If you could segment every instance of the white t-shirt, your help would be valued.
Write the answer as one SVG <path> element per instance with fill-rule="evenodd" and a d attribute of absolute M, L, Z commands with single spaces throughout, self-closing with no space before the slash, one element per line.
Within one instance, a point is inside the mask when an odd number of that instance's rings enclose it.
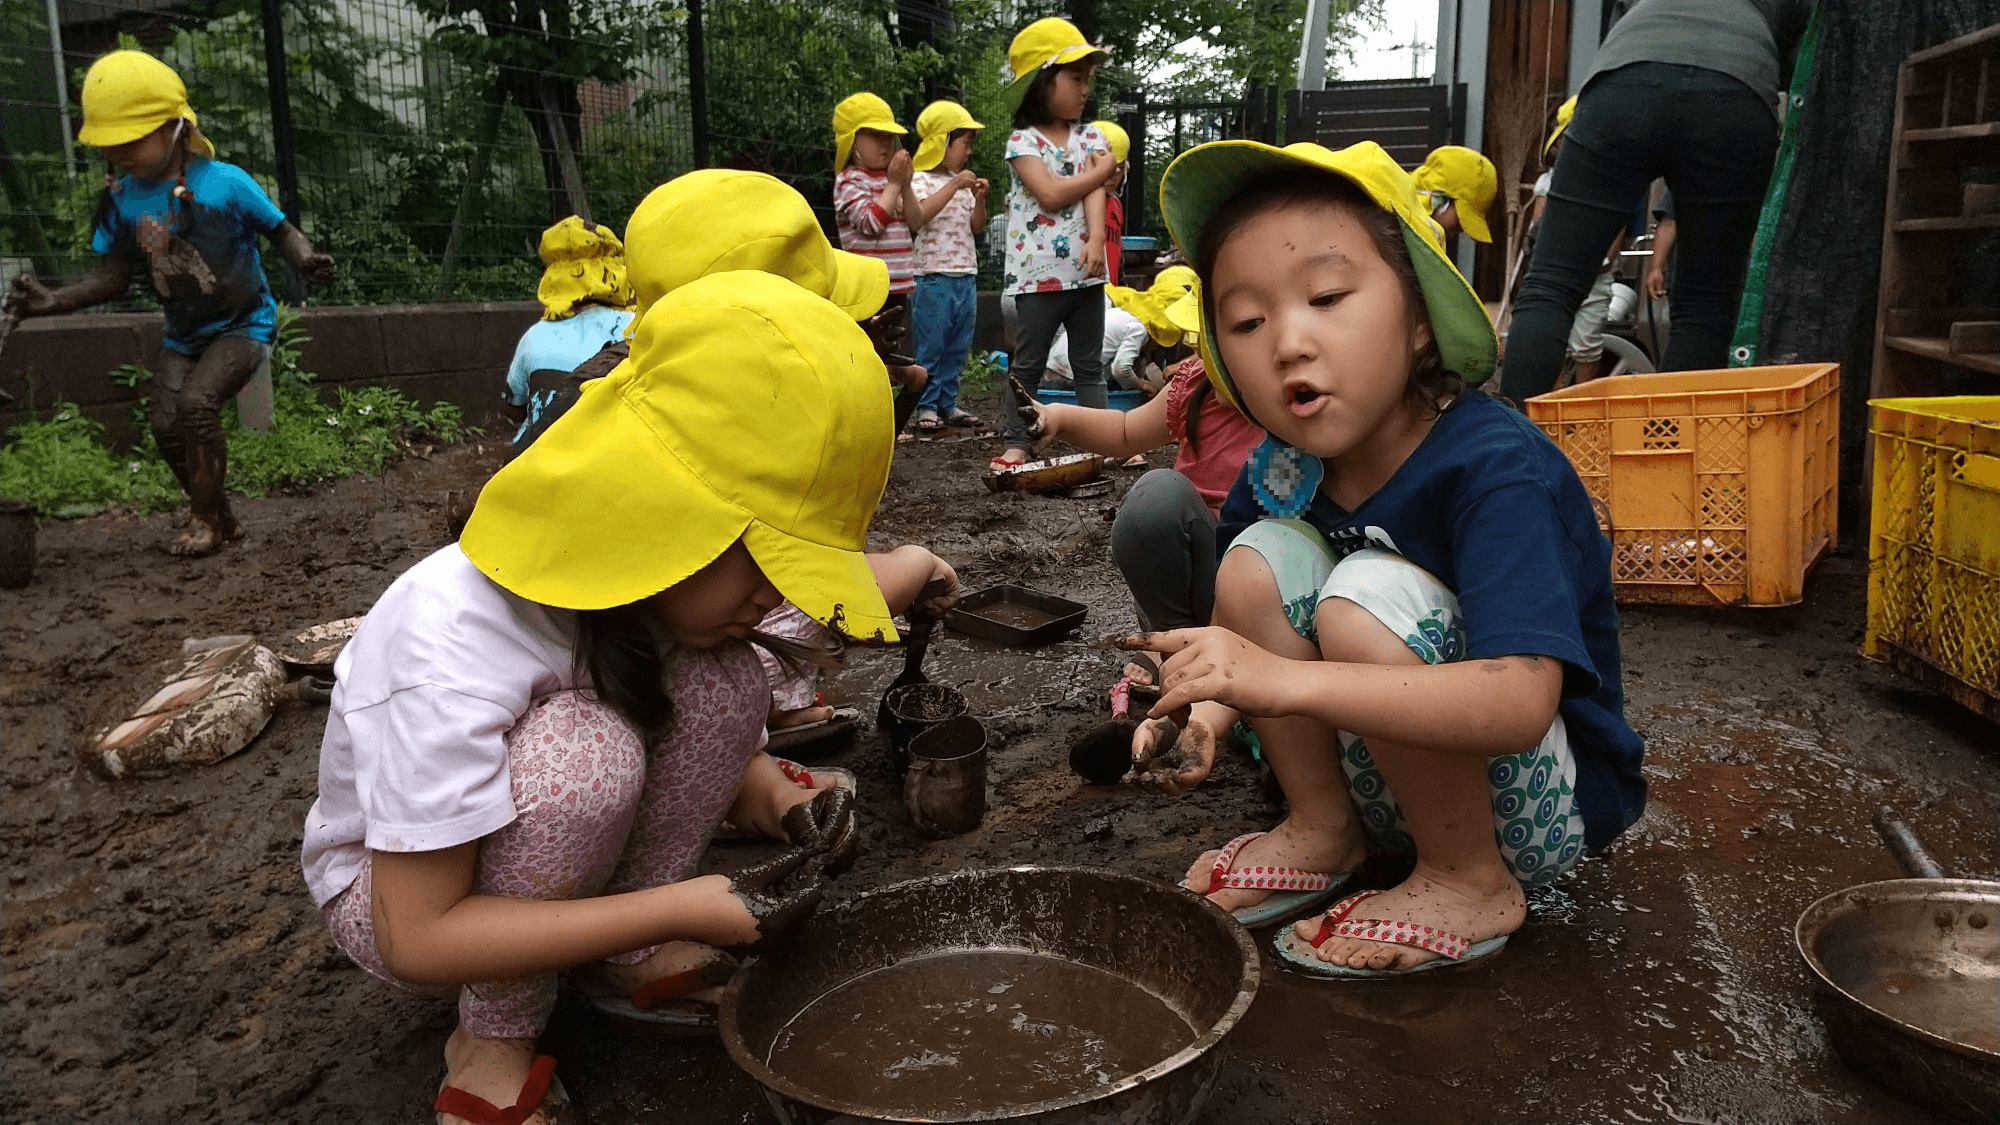
<path fill-rule="evenodd" d="M 504 736 L 538 697 L 589 684 L 573 667 L 574 615 L 514 596 L 477 570 L 455 543 L 429 556 L 396 580 L 371 610 L 334 666 L 337 679 L 321 751 L 318 798 L 306 817 L 302 852 L 306 880 L 315 903 L 321 906 L 353 882 L 368 851 L 433 851 L 475 841 L 515 819 Z"/>
<path fill-rule="evenodd" d="M 1147 330 L 1142 322 L 1111 302 L 1107 294 L 1102 347 L 1103 370 L 1108 384 L 1133 389 L 1139 385 L 1134 367 L 1148 338 Z M 1066 380 L 1072 379 L 1066 330 L 1059 326 L 1045 369 L 1045 376 Z"/>

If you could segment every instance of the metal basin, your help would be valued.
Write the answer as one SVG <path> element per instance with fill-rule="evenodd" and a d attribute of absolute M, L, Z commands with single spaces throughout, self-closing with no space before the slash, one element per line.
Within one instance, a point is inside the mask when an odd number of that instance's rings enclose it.
<path fill-rule="evenodd" d="M 833 1122 L 1001 1121 L 1093 1125 L 1184 1125 L 1197 1117 L 1225 1062 L 1227 1037 L 1254 1000 L 1260 974 L 1257 950 L 1249 934 L 1212 903 L 1181 888 L 1124 874 L 1075 867 L 1020 867 L 959 872 L 887 886 L 823 911 L 791 932 L 779 947 L 747 963 L 726 988 L 719 1013 L 720 1035 L 733 1061 L 762 1085 L 779 1122 L 811 1125 Z M 923 1115 L 843 1100 L 812 1089 L 810 1076 L 780 1074 L 766 1064 L 774 1044 L 793 1019 L 822 996 L 866 974 L 923 956 L 980 951 L 1041 954 L 1104 970 L 1140 987 L 1184 1018 L 1196 1032 L 1193 1041 L 1156 1063 L 1097 1087 L 1053 1100 Z"/>
<path fill-rule="evenodd" d="M 1848 888 L 1818 900 L 1801 915 L 1795 934 L 1800 951 L 1822 984 L 1821 1012 L 1844 1059 L 1906 1096 L 1959 1120 L 2000 1122 L 2000 883 L 1963 879 L 1925 878 L 1883 881 Z"/>

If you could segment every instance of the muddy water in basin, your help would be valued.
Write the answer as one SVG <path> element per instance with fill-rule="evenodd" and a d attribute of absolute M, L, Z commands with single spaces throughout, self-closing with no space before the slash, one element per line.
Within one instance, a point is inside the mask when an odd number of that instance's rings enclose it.
<path fill-rule="evenodd" d="M 970 612 L 981 618 L 1025 631 L 1035 629 L 1055 619 L 1057 615 L 1022 603 L 1003 601 L 984 606 Z"/>
<path fill-rule="evenodd" d="M 924 956 L 858 977 L 823 995 L 798 1014 L 776 1038 L 767 1061 L 772 1069 L 830 1098 L 880 1106 L 950 1113 L 1040 1102 L 1098 1088 L 1166 1059 L 1196 1037 L 1183 1017 L 1148 992 L 1108 972 L 1039 954 L 987 950 Z"/>

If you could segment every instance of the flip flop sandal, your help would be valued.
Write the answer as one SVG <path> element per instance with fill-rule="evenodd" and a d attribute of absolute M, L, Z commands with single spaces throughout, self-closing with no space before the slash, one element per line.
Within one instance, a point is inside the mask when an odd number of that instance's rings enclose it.
<path fill-rule="evenodd" d="M 955 410 L 943 421 L 943 425 L 951 427 L 974 428 L 984 425 L 984 421 L 972 413 L 962 410 Z"/>
<path fill-rule="evenodd" d="M 515 1104 L 508 1107 L 500 1107 L 457 1087 L 441 1085 L 433 1104 L 439 1123 L 446 1114 L 456 1115 L 474 1125 L 519 1125 L 539 1110 L 549 1125 L 556 1125 L 566 1118 L 571 1102 L 560 1080 L 554 1073 L 555 1061 L 552 1056 L 538 1055 L 532 1060 L 530 1073 Z"/>
<path fill-rule="evenodd" d="M 1298 969 L 1321 976 L 1351 979 L 1376 979 L 1405 976 L 1433 970 L 1465 967 L 1493 956 L 1503 948 L 1511 935 L 1501 935 L 1475 942 L 1449 931 L 1405 922 L 1370 919 L 1347 920 L 1357 906 L 1381 892 L 1367 890 L 1343 899 L 1327 911 L 1315 936 L 1309 943 L 1298 938 L 1295 929 L 1282 930 L 1273 940 L 1273 949 L 1280 958 Z M 1355 968 L 1326 962 L 1316 957 L 1316 949 L 1331 937 L 1346 937 L 1421 948 L 1437 954 L 1439 958 L 1396 969 Z"/>
<path fill-rule="evenodd" d="M 911 429 L 919 434 L 932 435 L 939 433 L 946 428 L 946 424 L 938 419 L 934 414 L 927 417 L 920 414 L 910 422 Z"/>
<path fill-rule="evenodd" d="M 801 788 L 808 789 L 842 788 L 858 793 L 858 781 L 855 774 L 843 768 L 822 766 L 809 769 L 801 763 L 773 755 L 780 769 L 788 779 Z M 715 834 L 715 839 L 730 839 L 762 837 L 756 830 L 740 828 L 725 820 L 719 825 Z M 774 747 L 767 745 L 766 752 L 770 752 Z"/>
<path fill-rule="evenodd" d="M 653 1029 L 675 1038 L 699 1038 L 715 1034 L 718 1026 L 715 1004 L 692 998 L 693 994 L 722 987 L 733 974 L 739 962 L 728 954 L 717 950 L 717 957 L 701 966 L 649 982 L 627 997 L 607 995 L 592 996 L 592 1006 L 606 1014 L 648 1025 Z"/>
<path fill-rule="evenodd" d="M 812 723 L 780 728 L 770 731 L 765 749 L 775 757 L 781 752 L 805 757 L 834 751 L 838 747 L 823 745 L 857 730 L 860 717 L 859 709 L 852 707 L 837 707 L 830 718 Z M 824 746 L 813 755 L 808 755 L 803 751 Z"/>
<path fill-rule="evenodd" d="M 1289 868 L 1260 866 L 1234 870 L 1231 865 L 1242 847 L 1266 834 L 1259 832 L 1241 835 L 1227 843 L 1218 855 L 1211 873 L 1210 893 L 1219 888 L 1270 890 L 1274 892 L 1261 902 L 1233 911 L 1231 917 L 1247 928 L 1255 928 L 1294 918 L 1315 908 L 1332 898 L 1352 877 L 1351 873 L 1325 874 Z"/>

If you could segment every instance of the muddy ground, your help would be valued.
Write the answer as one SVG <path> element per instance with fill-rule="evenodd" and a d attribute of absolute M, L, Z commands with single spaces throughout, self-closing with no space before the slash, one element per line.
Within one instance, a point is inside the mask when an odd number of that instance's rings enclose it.
<path fill-rule="evenodd" d="M 1342 987 L 1270 968 L 1204 1122 L 1251 1125 L 1350 1120 L 1928 1121 L 1929 1115 L 1846 1070 L 1830 1048 L 1790 933 L 1804 905 L 1841 886 L 1898 874 L 1868 825 L 1878 802 L 1900 803 L 1947 866 L 1967 875 L 1995 876 L 2000 732 L 1859 658 L 1866 562 L 1850 555 L 1823 562 L 1799 607 L 1759 611 L 1627 610 L 1624 623 L 1631 719 L 1648 740 L 1652 807 L 1636 828 L 1535 902 L 1532 920 L 1499 959 L 1474 971 Z M 297 870 L 301 820 L 313 796 L 323 708 L 287 704 L 250 748 L 226 762 L 163 780 L 112 782 L 78 766 L 77 743 L 152 690 L 133 679 L 191 637 L 252 631 L 271 641 L 300 625 L 362 613 L 399 572 L 444 543 L 443 494 L 489 472 L 494 451 L 469 445 L 299 494 L 240 503 L 248 538 L 215 558 L 181 562 L 154 550 L 172 519 L 107 516 L 42 528 L 40 580 L 0 598 L 4 714 L 0 1066 L 8 1094 L 0 1119 L 24 1122 L 427 1122 L 452 1006 L 401 995 L 366 976 L 331 945 Z M 978 832 L 936 843 L 915 835 L 900 808 L 897 779 L 872 731 L 834 760 L 859 772 L 870 850 L 835 893 L 962 866 L 1046 862 L 1098 864 L 1173 879 L 1197 851 L 1280 818 L 1247 758 L 1229 757 L 1205 787 L 1177 800 L 1076 783 L 1064 764 L 1066 737 L 1098 717 L 1116 661 L 1083 642 L 1133 623 L 1106 549 L 1109 522 L 1132 473 L 1096 500 L 988 495 L 977 478 L 994 444 L 970 440 L 904 446 L 872 540 L 924 542 L 955 562 L 970 589 L 1011 579 L 1089 603 L 1092 616 L 1077 638 L 1032 652 L 1003 651 L 947 631 L 932 645 L 931 678 L 960 686 L 1002 742 L 991 759 L 991 812 Z M 716 1046 L 652 1040 L 565 999 L 546 1040 L 588 1121 L 703 1124 L 768 1120 L 755 1089 Z M 830 693 L 871 709 L 900 652 L 862 651 Z"/>

